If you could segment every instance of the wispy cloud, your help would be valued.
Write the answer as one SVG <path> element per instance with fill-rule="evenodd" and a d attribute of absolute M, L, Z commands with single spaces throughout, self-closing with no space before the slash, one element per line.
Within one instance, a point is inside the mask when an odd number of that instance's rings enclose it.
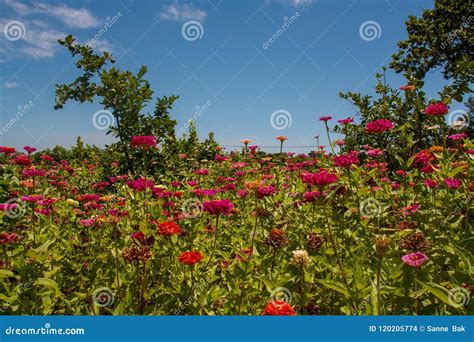
<path fill-rule="evenodd" d="M 67 33 L 60 29 L 54 27 L 51 18 L 57 19 L 61 24 L 69 28 L 82 29 L 100 26 L 100 22 L 89 10 L 82 8 L 75 8 L 62 4 L 48 4 L 41 2 L 32 2 L 28 3 L 15 0 L 3 0 L 4 4 L 11 9 L 11 14 L 10 18 L 0 18 L 0 33 L 4 31 L 4 26 L 12 22 L 21 23 L 19 27 L 23 30 L 21 39 L 0 39 L 0 52 L 1 56 L 0 60 L 7 61 L 16 58 L 20 55 L 31 57 L 35 59 L 48 58 L 54 57 L 58 48 L 57 40 L 65 37 Z M 107 44 L 105 41 L 102 45 Z"/>
<path fill-rule="evenodd" d="M 291 6 L 295 8 L 298 8 L 307 7 L 319 1 L 320 0 L 266 0 L 266 4 L 279 3 L 285 5 Z"/>
<path fill-rule="evenodd" d="M 74 8 L 63 4 L 53 5 L 40 2 L 32 2 L 32 6 L 29 6 L 19 1 L 11 0 L 4 0 L 5 4 L 8 6 L 20 16 L 26 16 L 36 14 L 48 15 L 62 21 L 67 26 L 73 28 L 89 28 L 98 26 L 100 22 L 91 12 L 83 8 Z"/>
<path fill-rule="evenodd" d="M 73 28 L 86 28 L 95 27 L 100 24 L 99 20 L 90 12 L 83 8 L 78 9 L 74 8 L 64 5 L 50 5 L 42 3 L 37 3 L 36 7 L 45 14 L 52 16 L 61 21 L 67 26 Z"/>
<path fill-rule="evenodd" d="M 12 88 L 16 88 L 19 84 L 16 82 L 12 82 L 8 81 L 4 83 L 4 88 L 10 89 Z"/>
<path fill-rule="evenodd" d="M 204 21 L 207 16 L 207 12 L 203 10 L 194 7 L 188 4 L 173 4 L 163 9 L 159 14 L 160 19 L 164 20 L 181 22 L 185 22 L 189 20 Z"/>

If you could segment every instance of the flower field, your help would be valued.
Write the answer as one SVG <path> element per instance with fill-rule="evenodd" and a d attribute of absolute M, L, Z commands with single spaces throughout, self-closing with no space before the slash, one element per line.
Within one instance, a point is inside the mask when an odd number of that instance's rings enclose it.
<path fill-rule="evenodd" d="M 159 173 L 148 170 L 159 147 L 153 136 L 134 136 L 129 147 L 144 157 L 145 165 L 134 173 L 122 173 L 119 162 L 109 163 L 98 157 L 61 159 L 30 147 L 22 151 L 0 146 L 1 202 L 0 220 L 1 232 L 0 306 L 3 314 L 166 315 L 426 315 L 472 314 L 473 269 L 472 198 L 474 183 L 472 179 L 474 145 L 462 134 L 450 136 L 449 144 L 417 151 L 397 169 L 388 168 L 387 157 L 392 152 L 369 146 L 357 151 L 328 152 L 322 148 L 309 155 L 289 153 L 264 154 L 248 140 L 243 140 L 243 150 L 227 153 L 217 147 L 212 160 L 197 160 L 182 154 L 176 167 Z M 389 120 L 381 119 L 366 124 L 365 134 L 382 134 L 395 128 Z M 340 121 L 342 125 L 354 125 L 349 119 Z M 277 137 L 283 148 L 287 137 Z"/>

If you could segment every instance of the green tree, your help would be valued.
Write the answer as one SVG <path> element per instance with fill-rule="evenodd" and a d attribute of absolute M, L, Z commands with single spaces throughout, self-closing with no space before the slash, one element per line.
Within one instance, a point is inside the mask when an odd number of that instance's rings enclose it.
<path fill-rule="evenodd" d="M 436 0 L 433 9 L 426 9 L 420 17 L 410 16 L 406 24 L 408 38 L 398 43 L 399 51 L 393 55 L 391 66 L 395 71 L 409 74 L 419 79 L 423 79 L 429 71 L 440 69 L 446 79 L 450 79 L 453 83 L 446 89 L 458 102 L 462 101 L 462 95 L 470 91 L 468 86 L 473 83 L 474 57 L 474 26 L 474 0 Z"/>
<path fill-rule="evenodd" d="M 111 112 L 116 122 L 111 125 L 107 134 L 112 134 L 119 139 L 117 146 L 124 154 L 130 172 L 134 172 L 133 155 L 129 148 L 131 137 L 135 135 L 154 135 L 160 143 L 174 138 L 174 127 L 177 123 L 170 118 L 169 112 L 178 96 L 170 96 L 157 99 L 154 114 L 141 113 L 152 98 L 153 94 L 148 81 L 143 78 L 147 71 L 146 67 L 142 66 L 136 75 L 129 71 L 122 71 L 114 67 L 107 67 L 115 62 L 109 53 L 105 52 L 101 55 L 95 54 L 90 46 L 77 44 L 73 36 L 69 35 L 63 40 L 59 40 L 60 44 L 66 47 L 74 57 L 79 56 L 76 66 L 83 73 L 72 82 L 68 84 L 56 85 L 56 102 L 55 109 L 60 109 L 67 101 L 72 100 L 82 102 L 92 102 L 97 98 L 104 109 Z"/>

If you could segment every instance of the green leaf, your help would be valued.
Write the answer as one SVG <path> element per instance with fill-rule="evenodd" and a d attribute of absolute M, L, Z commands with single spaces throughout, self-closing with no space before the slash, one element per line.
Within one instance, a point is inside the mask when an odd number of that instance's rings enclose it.
<path fill-rule="evenodd" d="M 345 287 L 342 283 L 332 280 L 317 280 L 320 284 L 327 288 L 334 290 L 344 295 L 348 298 L 350 297 L 348 290 Z"/>
<path fill-rule="evenodd" d="M 437 284 L 424 282 L 418 280 L 418 283 L 420 283 L 424 289 L 431 293 L 446 304 L 458 309 L 462 309 L 463 307 L 462 306 L 457 304 L 452 300 L 449 299 L 450 292 L 445 288 Z"/>

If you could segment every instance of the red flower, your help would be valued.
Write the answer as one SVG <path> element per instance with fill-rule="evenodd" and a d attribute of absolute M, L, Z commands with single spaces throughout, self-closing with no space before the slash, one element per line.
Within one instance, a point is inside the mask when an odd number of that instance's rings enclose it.
<path fill-rule="evenodd" d="M 257 198 L 261 199 L 267 196 L 272 196 L 275 192 L 276 190 L 274 186 L 270 185 L 268 186 L 261 186 L 257 188 Z"/>
<path fill-rule="evenodd" d="M 407 91 L 411 91 L 415 90 L 415 86 L 411 85 L 403 85 L 405 86 L 401 86 L 400 89 L 401 90 Z"/>
<path fill-rule="evenodd" d="M 197 263 L 203 259 L 203 255 L 198 251 L 186 251 L 188 252 L 184 252 L 179 256 L 179 260 L 182 264 L 193 265 Z"/>
<path fill-rule="evenodd" d="M 342 119 L 337 121 L 338 123 L 346 125 L 354 122 L 354 119 L 352 118 L 345 118 L 347 119 Z"/>
<path fill-rule="evenodd" d="M 158 226 L 157 230 L 158 234 L 165 236 L 177 235 L 181 234 L 182 230 L 180 226 L 174 222 L 169 221 L 165 221 L 158 224 Z"/>
<path fill-rule="evenodd" d="M 441 102 L 437 102 L 439 103 L 434 103 L 430 104 L 425 108 L 424 113 L 428 115 L 435 116 L 441 116 L 447 114 L 449 110 L 448 106 Z"/>
<path fill-rule="evenodd" d="M 373 121 L 366 124 L 365 131 L 367 133 L 379 133 L 383 132 L 388 131 L 394 128 L 393 124 L 390 120 L 386 119 L 380 119 Z"/>
<path fill-rule="evenodd" d="M 268 302 L 264 309 L 263 315 L 282 316 L 292 316 L 297 314 L 291 305 L 283 301 L 271 301 L 269 302 Z"/>
<path fill-rule="evenodd" d="M 16 152 L 15 148 L 11 147 L 4 146 L 0 146 L 0 153 L 11 154 Z"/>
<path fill-rule="evenodd" d="M 211 214 L 216 215 L 222 214 L 226 215 L 231 213 L 234 208 L 233 204 L 229 200 L 225 199 L 223 200 L 214 200 L 208 201 L 203 203 L 203 210 Z"/>
<path fill-rule="evenodd" d="M 303 173 L 301 174 L 302 182 L 308 184 L 322 186 L 329 184 L 334 183 L 338 181 L 337 175 L 329 173 L 328 171 L 324 169 L 317 173 Z"/>
<path fill-rule="evenodd" d="M 333 160 L 334 166 L 339 167 L 349 167 L 354 164 L 358 164 L 359 163 L 359 159 L 357 155 L 357 153 L 348 153 L 350 154 L 346 154 L 333 157 Z"/>
<path fill-rule="evenodd" d="M 8 244 L 16 242 L 21 238 L 15 233 L 1 233 L 0 236 L 0 244 Z"/>
<path fill-rule="evenodd" d="M 332 119 L 332 117 L 330 116 L 322 116 L 324 117 L 320 117 L 319 120 L 322 121 L 326 122 Z"/>
<path fill-rule="evenodd" d="M 153 136 L 133 136 L 131 140 L 131 146 L 134 148 L 144 148 L 146 149 L 151 147 L 155 147 L 157 144 L 156 138 Z"/>

